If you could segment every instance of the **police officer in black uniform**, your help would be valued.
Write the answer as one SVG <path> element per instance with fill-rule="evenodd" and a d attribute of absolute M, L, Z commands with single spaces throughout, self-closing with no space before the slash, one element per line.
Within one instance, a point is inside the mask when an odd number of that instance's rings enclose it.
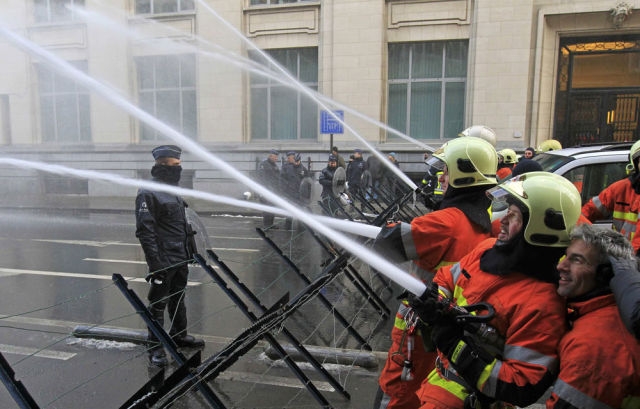
<path fill-rule="evenodd" d="M 353 160 L 347 165 L 346 174 L 346 178 L 347 180 L 349 193 L 353 196 L 353 199 L 363 197 L 364 193 L 363 188 L 364 188 L 361 184 L 362 175 L 367 168 L 366 163 L 363 158 L 361 149 L 354 149 Z"/>
<path fill-rule="evenodd" d="M 286 198 L 297 205 L 302 206 L 302 202 L 300 193 L 301 183 L 304 178 L 309 177 L 309 173 L 305 166 L 301 163 L 301 155 L 294 151 L 289 151 L 287 154 L 287 161 L 282 166 L 280 176 L 281 180 L 280 183 L 282 191 Z M 292 218 L 287 216 L 284 228 L 290 230 L 292 227 Z"/>
<path fill-rule="evenodd" d="M 301 204 L 300 197 L 300 183 L 305 177 L 309 177 L 309 172 L 301 161 L 301 155 L 294 151 L 289 151 L 287 154 L 287 162 L 283 164 L 280 176 L 281 178 L 281 185 L 283 193 L 296 204 Z"/>
<path fill-rule="evenodd" d="M 326 167 L 320 173 L 318 182 L 322 187 L 321 198 L 325 201 L 330 201 L 330 198 L 335 198 L 333 191 L 333 180 L 334 174 L 338 166 L 337 159 L 335 155 L 331 154 L 328 158 L 328 162 Z"/>
<path fill-rule="evenodd" d="M 187 334 L 187 318 L 184 300 L 184 291 L 187 284 L 188 271 L 188 263 L 192 258 L 193 247 L 190 243 L 192 232 L 187 220 L 185 210 L 187 205 L 181 197 L 171 193 L 139 189 L 136 198 L 136 234 L 142 247 L 150 273 L 147 278 L 151 286 L 148 295 L 150 313 L 160 325 L 164 325 L 164 311 L 168 304 L 168 313 L 172 320 L 169 333 L 179 347 L 204 347 L 204 341 Z M 153 181 L 177 186 L 181 175 L 181 148 L 173 145 L 162 145 L 152 150 L 155 163 L 151 171 Z M 152 364 L 164 367 L 167 363 L 165 352 L 155 336 L 149 330 L 148 341 L 152 345 L 149 351 L 149 359 Z"/>

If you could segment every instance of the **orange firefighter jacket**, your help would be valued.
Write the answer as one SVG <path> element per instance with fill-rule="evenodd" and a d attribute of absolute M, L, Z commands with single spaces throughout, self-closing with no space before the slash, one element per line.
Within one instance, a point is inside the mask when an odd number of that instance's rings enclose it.
<path fill-rule="evenodd" d="M 640 249 L 640 238 L 635 236 L 638 220 L 638 212 L 640 209 L 640 196 L 634 190 L 630 178 L 626 178 L 613 183 L 602 191 L 599 195 L 594 197 L 582 207 L 582 214 L 592 222 L 602 219 L 612 217 L 614 228 L 630 240 L 636 252 Z"/>
<path fill-rule="evenodd" d="M 462 210 L 454 207 L 450 207 L 421 216 L 413 219 L 410 225 L 402 223 L 402 239 L 407 258 L 416 261 L 420 268 L 430 272 L 435 272 L 439 267 L 457 262 L 480 242 L 487 238 L 491 237 L 491 232 L 484 232 L 475 224 L 470 222 Z"/>
<path fill-rule="evenodd" d="M 566 408 L 568 404 L 577 408 L 587 407 L 592 408 L 622 408 L 631 407 L 634 397 L 636 405 L 640 404 L 640 344 L 626 329 L 620 317 L 613 294 L 606 294 L 585 301 L 569 304 L 569 317 L 572 322 L 572 328 L 562 339 L 559 347 L 560 371 L 553 388 L 553 392 L 546 404 L 549 409 L 560 407 Z"/>
<path fill-rule="evenodd" d="M 439 266 L 454 264 L 478 244 L 490 236 L 492 232 L 484 232 L 467 218 L 463 211 L 453 206 L 412 219 L 411 224 L 401 223 L 403 245 L 408 259 L 413 259 L 420 269 L 423 270 L 420 278 L 426 281 L 430 281 L 434 272 Z M 405 303 L 401 303 L 397 313 L 391 335 L 392 341 L 388 357 L 379 377 L 379 384 L 386 396 L 387 401 L 380 407 L 387 409 L 408 409 L 417 407 L 419 401 L 416 393 L 422 381 L 434 367 L 436 353 L 424 350 L 422 336 L 419 332 L 409 335 L 405 332 L 406 326 L 405 319 L 412 309 Z M 402 379 L 402 360 L 410 354 L 412 365 L 411 372 L 413 380 Z M 412 344 L 412 352 L 407 351 L 408 341 Z"/>
<path fill-rule="evenodd" d="M 502 167 L 497 170 L 496 175 L 498 181 L 503 181 L 510 177 L 512 173 L 512 168 L 510 167 Z"/>
<path fill-rule="evenodd" d="M 460 306 L 483 302 L 491 304 L 495 310 L 495 316 L 489 323 L 504 340 L 504 345 L 494 345 L 479 336 L 475 341 L 494 357 L 493 361 L 485 367 L 476 384 L 471 386 L 459 376 L 443 354 L 439 355 L 439 363 L 423 383 L 419 392 L 423 408 L 464 408 L 464 401 L 474 388 L 489 398 L 519 406 L 527 406 L 539 399 L 551 384 L 557 372 L 558 361 L 556 348 L 565 331 L 565 302 L 556 294 L 556 286 L 519 273 L 511 273 L 500 277 L 480 270 L 480 258 L 485 251 L 493 246 L 496 240 L 492 238 L 485 241 L 455 265 L 444 267 L 438 271 L 434 279 L 442 292 Z"/>

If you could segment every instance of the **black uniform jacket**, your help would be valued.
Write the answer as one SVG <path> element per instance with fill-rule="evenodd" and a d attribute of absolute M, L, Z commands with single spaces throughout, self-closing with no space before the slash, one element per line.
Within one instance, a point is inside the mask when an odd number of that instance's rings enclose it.
<path fill-rule="evenodd" d="M 139 189 L 136 199 L 136 236 L 139 240 L 143 249 L 147 263 L 151 272 L 156 271 L 181 262 L 188 259 L 187 242 L 187 222 L 185 210 L 187 205 L 181 197 L 167 192 L 157 192 Z"/>

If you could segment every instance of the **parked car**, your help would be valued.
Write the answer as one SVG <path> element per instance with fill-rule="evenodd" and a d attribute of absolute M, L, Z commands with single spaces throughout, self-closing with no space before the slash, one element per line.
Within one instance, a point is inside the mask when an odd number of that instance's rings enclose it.
<path fill-rule="evenodd" d="M 629 152 L 632 142 L 593 145 L 585 145 L 540 153 L 534 159 L 538 161 L 544 170 L 564 176 L 576 186 L 581 194 L 582 204 L 584 204 L 591 198 L 598 195 L 602 190 L 614 182 L 627 177 L 626 166 L 629 162 Z"/>
<path fill-rule="evenodd" d="M 543 170 L 564 176 L 575 185 L 580 193 L 583 205 L 593 197 L 598 195 L 604 188 L 621 179 L 627 177 L 626 166 L 629 162 L 629 152 L 632 142 L 616 143 L 592 145 L 584 145 L 541 153 L 537 154 L 534 158 L 542 166 Z M 500 218 L 506 211 L 506 205 L 497 207 L 494 203 L 492 215 L 493 220 Z"/>

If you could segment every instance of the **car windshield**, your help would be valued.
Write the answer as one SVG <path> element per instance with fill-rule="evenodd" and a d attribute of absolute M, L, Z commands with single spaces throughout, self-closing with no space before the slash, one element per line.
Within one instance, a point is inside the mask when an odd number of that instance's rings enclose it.
<path fill-rule="evenodd" d="M 574 160 L 575 158 L 569 156 L 565 156 L 546 153 L 540 153 L 535 156 L 534 160 L 538 161 L 544 171 L 555 172 L 559 168 L 565 164 Z"/>

